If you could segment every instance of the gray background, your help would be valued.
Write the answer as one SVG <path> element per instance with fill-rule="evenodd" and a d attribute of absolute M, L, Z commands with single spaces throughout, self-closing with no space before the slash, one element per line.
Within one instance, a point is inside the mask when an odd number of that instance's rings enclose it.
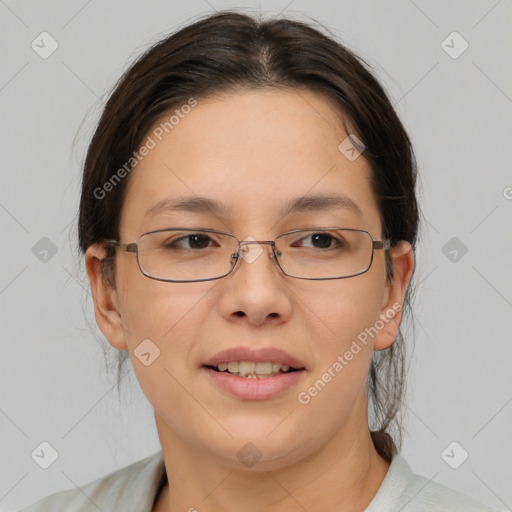
<path fill-rule="evenodd" d="M 101 100 L 133 58 L 153 42 L 201 14 L 229 7 L 243 7 L 300 19 L 316 18 L 371 64 L 389 92 L 416 148 L 421 175 L 420 200 L 426 217 L 418 250 L 415 350 L 411 358 L 404 455 L 416 473 L 453 488 L 503 511 L 512 508 L 512 438 L 511 314 L 512 298 L 510 221 L 512 206 L 511 144 L 512 78 L 512 1 L 314 1 L 211 2 L 74 1 L 48 2 L 0 0 L 0 43 L 3 51 L 0 75 L 1 137 L 2 144 L 0 206 L 2 245 L 0 279 L 1 328 L 0 415 L 0 511 L 13 511 L 48 494 L 87 482 L 157 451 L 159 444 L 150 408 L 131 373 L 122 381 L 125 391 L 119 404 L 112 373 L 107 375 L 82 263 L 76 252 L 75 234 L 81 164 L 87 143 L 102 106 Z M 30 455 L 45 440 L 58 451 L 58 459 L 47 469 L 42 469 Z M 60 46 L 45 60 L 30 47 L 43 30 L 49 32 Z M 470 45 L 457 59 L 447 54 L 441 43 L 456 30 Z M 461 50 L 462 40 L 447 39 L 452 54 Z M 470 455 L 456 470 L 447 465 L 461 460 L 462 448 Z M 454 440 L 458 443 L 453 451 L 443 452 Z"/>

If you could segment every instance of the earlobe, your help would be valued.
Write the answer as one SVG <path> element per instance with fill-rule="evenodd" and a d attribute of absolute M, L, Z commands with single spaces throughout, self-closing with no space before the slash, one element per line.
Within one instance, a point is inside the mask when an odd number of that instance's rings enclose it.
<path fill-rule="evenodd" d="M 105 248 L 97 244 L 88 248 L 85 256 L 87 272 L 94 303 L 94 308 L 96 321 L 100 329 L 113 347 L 123 351 L 128 349 L 118 303 L 117 291 L 113 285 L 106 282 L 102 273 L 102 261 L 106 254 Z"/>
<path fill-rule="evenodd" d="M 386 285 L 386 289 L 383 300 L 382 308 L 380 316 L 383 326 L 374 338 L 374 350 L 383 350 L 390 347 L 398 337 L 400 324 L 402 319 L 403 307 L 407 290 L 415 267 L 415 259 L 413 249 L 409 242 L 401 241 L 398 245 L 390 250 L 393 267 L 393 278 L 391 282 Z"/>

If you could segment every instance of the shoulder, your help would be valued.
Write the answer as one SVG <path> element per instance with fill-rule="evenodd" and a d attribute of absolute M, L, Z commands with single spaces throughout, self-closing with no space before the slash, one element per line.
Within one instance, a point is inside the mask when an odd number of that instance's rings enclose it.
<path fill-rule="evenodd" d="M 395 454 L 387 474 L 378 492 L 366 510 L 368 512 L 389 512 L 399 510 L 403 512 L 495 512 L 492 508 L 484 505 L 461 493 L 421 476 L 414 474 L 405 459 Z"/>
<path fill-rule="evenodd" d="M 85 512 L 103 510 L 122 510 L 126 512 L 133 510 L 138 512 L 149 511 L 161 480 L 165 471 L 162 452 L 160 451 L 133 464 L 110 473 L 87 484 L 50 495 L 19 512 L 46 512 L 60 510 L 66 510 L 66 512 Z"/>

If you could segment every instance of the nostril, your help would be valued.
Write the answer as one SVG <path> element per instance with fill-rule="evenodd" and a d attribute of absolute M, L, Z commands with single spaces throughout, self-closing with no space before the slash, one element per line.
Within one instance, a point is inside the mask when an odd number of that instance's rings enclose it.
<path fill-rule="evenodd" d="M 246 314 L 242 311 L 238 311 L 237 310 L 236 315 L 240 317 L 240 316 L 244 316 Z"/>

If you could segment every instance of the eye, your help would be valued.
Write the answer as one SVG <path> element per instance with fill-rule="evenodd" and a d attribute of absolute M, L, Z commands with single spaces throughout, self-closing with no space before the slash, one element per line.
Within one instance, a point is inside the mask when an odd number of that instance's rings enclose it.
<path fill-rule="evenodd" d="M 209 247 L 210 242 L 214 243 L 213 239 L 207 235 L 200 233 L 192 233 L 176 238 L 175 236 L 173 239 L 168 239 L 161 245 L 165 248 L 170 249 L 203 249 Z"/>
<path fill-rule="evenodd" d="M 318 232 L 316 233 L 311 233 L 297 241 L 292 244 L 293 246 L 310 247 L 320 249 L 328 249 L 334 247 L 338 247 L 343 246 L 343 241 L 336 237 L 332 234 L 327 232 Z M 311 243 L 301 243 L 309 240 Z"/>

